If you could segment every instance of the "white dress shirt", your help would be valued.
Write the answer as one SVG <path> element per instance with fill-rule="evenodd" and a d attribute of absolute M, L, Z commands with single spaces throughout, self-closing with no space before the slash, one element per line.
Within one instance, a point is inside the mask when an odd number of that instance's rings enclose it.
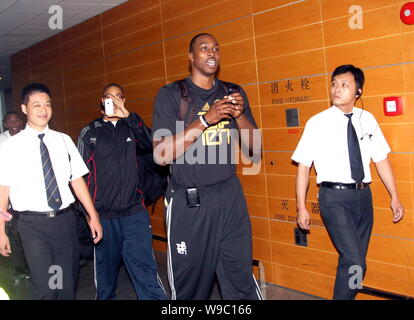
<path fill-rule="evenodd" d="M 2 145 L 2 144 L 11 137 L 11 136 L 8 130 L 6 131 L 1 134 L 0 135 L 0 149 Z"/>
<path fill-rule="evenodd" d="M 65 208 L 75 201 L 69 186 L 70 180 L 74 180 L 88 173 L 88 169 L 73 142 L 68 135 L 46 128 L 41 133 L 28 126 L 26 128 L 6 141 L 0 151 L 0 185 L 9 186 L 9 197 L 14 210 L 21 211 L 39 211 L 43 212 L 52 210 L 48 205 L 45 187 L 40 150 L 40 143 L 39 134 L 46 133 L 43 140 L 48 149 L 59 189 L 62 201 L 61 209 Z"/>
<path fill-rule="evenodd" d="M 310 118 L 306 124 L 303 134 L 292 157 L 295 162 L 303 164 L 308 167 L 314 164 L 317 175 L 317 182 L 318 184 L 324 181 L 332 182 L 351 183 L 356 183 L 351 177 L 351 172 L 348 152 L 347 131 L 348 119 L 342 111 L 334 105 L 328 109 Z M 391 150 L 376 120 L 372 114 L 365 110 L 354 107 L 352 111 L 352 120 L 358 139 L 360 147 L 365 176 L 363 182 L 371 182 L 372 179 L 369 166 L 371 159 L 375 162 L 379 162 L 385 159 Z"/>

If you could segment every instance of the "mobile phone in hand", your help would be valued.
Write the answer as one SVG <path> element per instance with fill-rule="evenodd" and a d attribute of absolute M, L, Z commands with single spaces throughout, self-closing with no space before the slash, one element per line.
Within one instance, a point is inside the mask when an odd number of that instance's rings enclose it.
<path fill-rule="evenodd" d="M 238 88 L 234 86 L 230 86 L 228 89 L 228 96 L 230 96 L 232 94 L 239 92 L 239 89 Z M 233 104 L 237 104 L 235 102 L 235 100 L 233 100 L 229 103 Z"/>
<path fill-rule="evenodd" d="M 105 110 L 105 114 L 108 115 L 113 115 L 114 113 L 114 107 L 113 100 L 111 98 L 107 98 L 107 100 L 106 98 L 104 102 Z"/>
<path fill-rule="evenodd" d="M 230 95 L 234 93 L 239 92 L 238 88 L 234 86 L 230 86 L 228 89 L 228 95 Z"/>

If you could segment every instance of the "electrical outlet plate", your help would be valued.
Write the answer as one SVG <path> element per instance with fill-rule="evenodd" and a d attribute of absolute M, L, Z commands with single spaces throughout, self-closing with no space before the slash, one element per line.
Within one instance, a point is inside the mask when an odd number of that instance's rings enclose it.
<path fill-rule="evenodd" d="M 285 109 L 286 119 L 287 128 L 288 127 L 298 127 L 299 125 L 299 118 L 298 109 L 296 108 Z"/>
<path fill-rule="evenodd" d="M 298 228 L 294 228 L 294 230 L 295 244 L 301 246 L 306 247 L 308 246 L 307 235 L 309 232 L 309 231 Z"/>

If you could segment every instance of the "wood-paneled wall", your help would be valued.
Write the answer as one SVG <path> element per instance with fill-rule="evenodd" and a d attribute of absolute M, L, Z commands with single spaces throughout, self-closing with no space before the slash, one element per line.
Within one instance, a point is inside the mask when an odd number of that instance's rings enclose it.
<path fill-rule="evenodd" d="M 54 126 L 76 138 L 81 128 L 98 115 L 101 90 L 106 83 L 118 82 L 126 88 L 129 109 L 141 114 L 150 126 L 153 99 L 160 86 L 188 75 L 188 41 L 200 31 L 214 34 L 221 45 L 222 60 L 220 78 L 241 84 L 248 94 L 254 115 L 264 134 L 264 156 L 260 173 L 254 176 L 240 175 L 248 202 L 253 228 L 254 258 L 264 261 L 267 281 L 326 298 L 331 298 L 338 255 L 331 242 L 319 214 L 314 170 L 312 174 L 307 204 L 312 213 L 312 229 L 308 239 L 308 248 L 294 245 L 295 209 L 295 166 L 289 161 L 309 117 L 329 106 L 328 93 L 330 74 L 337 65 L 351 63 L 365 69 L 366 84 L 362 100 L 365 108 L 375 115 L 392 149 L 390 156 L 402 201 L 406 208 L 406 216 L 400 224 L 393 224 L 389 197 L 373 166 L 373 192 L 375 212 L 375 222 L 368 255 L 368 270 L 364 284 L 370 286 L 414 297 L 414 228 L 413 224 L 414 112 L 411 108 L 414 101 L 414 26 L 404 25 L 399 18 L 399 10 L 406 1 L 388 0 L 298 0 L 132 0 L 12 56 L 14 94 L 17 102 L 21 88 L 29 81 L 42 81 L 51 87 L 54 101 Z M 385 117 L 382 110 L 382 98 L 394 95 L 404 97 L 404 114 L 396 117 Z M 363 28 L 354 30 L 349 27 L 351 5 L 360 5 L 363 10 Z M 165 235 L 162 204 L 158 204 L 151 218 L 155 234 Z M 287 128 L 284 111 L 289 108 L 298 108 L 301 126 Z M 155 243 L 156 248 L 166 248 L 164 243 Z M 362 299 L 372 297 L 358 295 Z"/>

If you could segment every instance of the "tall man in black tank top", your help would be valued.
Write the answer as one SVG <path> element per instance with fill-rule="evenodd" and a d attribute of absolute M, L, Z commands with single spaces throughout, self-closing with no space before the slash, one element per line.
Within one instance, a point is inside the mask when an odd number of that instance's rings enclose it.
<path fill-rule="evenodd" d="M 215 77 L 220 61 L 219 46 L 216 39 L 210 34 L 200 34 L 191 39 L 189 57 L 191 68 L 191 76 L 183 80 L 167 85 L 160 89 L 155 102 L 153 118 L 153 140 L 155 161 L 162 165 L 171 164 L 172 175 L 165 199 L 168 242 L 168 272 L 173 299 L 208 299 L 216 275 L 223 299 L 261 299 L 260 291 L 252 273 L 251 225 L 242 188 L 236 174 L 236 167 L 234 159 L 234 144 L 241 140 L 241 144 L 252 154 L 260 159 L 261 145 L 261 138 L 250 109 L 247 97 L 242 88 L 234 84 L 224 83 Z M 188 99 L 184 114 L 182 94 L 183 88 L 188 95 Z"/>

